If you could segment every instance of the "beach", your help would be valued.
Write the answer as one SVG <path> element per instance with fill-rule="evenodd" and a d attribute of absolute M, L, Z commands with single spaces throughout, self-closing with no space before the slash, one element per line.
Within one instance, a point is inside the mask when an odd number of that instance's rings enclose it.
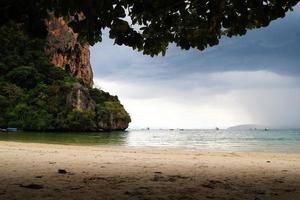
<path fill-rule="evenodd" d="M 224 152 L 171 148 L 138 148 L 122 146 L 85 146 L 8 142 L 0 141 L 0 199 L 108 199 L 212 199 L 247 199 L 251 200 L 268 199 L 300 200 L 300 154 L 294 153 L 287 154 L 283 153 L 243 152 Z"/>

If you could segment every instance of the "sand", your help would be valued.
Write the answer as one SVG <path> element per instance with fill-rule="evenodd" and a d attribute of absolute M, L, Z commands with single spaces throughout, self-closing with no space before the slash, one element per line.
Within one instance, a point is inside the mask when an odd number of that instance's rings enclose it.
<path fill-rule="evenodd" d="M 163 200 L 190 199 L 241 199 L 262 200 L 269 199 L 300 200 L 300 154 L 259 153 L 235 152 L 208 152 L 182 149 L 140 148 L 109 146 L 94 147 L 6 142 L 0 142 L 0 200 L 17 199 L 27 200 L 34 199 L 117 199 L 159 199 Z"/>

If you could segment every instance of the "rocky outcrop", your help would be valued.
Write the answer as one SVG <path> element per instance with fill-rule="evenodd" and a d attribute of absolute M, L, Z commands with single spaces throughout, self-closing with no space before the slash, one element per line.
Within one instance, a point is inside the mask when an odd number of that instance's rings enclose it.
<path fill-rule="evenodd" d="M 27 131 L 102 131 L 123 130 L 127 128 L 130 121 L 130 117 L 117 97 L 110 94 L 99 89 L 92 87 L 92 71 L 89 59 L 89 50 L 87 45 L 83 45 L 77 41 L 77 35 L 70 29 L 62 18 L 57 18 L 53 17 L 47 22 L 49 34 L 47 38 L 40 38 L 45 35 L 31 33 L 21 24 L 10 21 L 6 24 L 0 27 L 0 42 L 1 46 L 0 67 L 0 128 L 15 127 Z M 78 79 L 74 78 L 75 75 Z"/>
<path fill-rule="evenodd" d="M 128 121 L 124 119 L 120 119 L 114 120 L 114 117 L 112 113 L 110 116 L 110 120 L 105 120 L 101 119 L 97 121 L 97 126 L 98 130 L 104 130 L 102 131 L 109 130 L 122 130 L 120 131 L 127 129 L 129 125 L 129 123 Z"/>
<path fill-rule="evenodd" d="M 95 116 L 94 121 L 96 125 L 96 130 L 102 131 L 121 130 L 125 130 L 128 126 L 131 120 L 129 115 L 124 108 L 116 96 L 111 96 L 110 94 L 100 90 L 92 89 L 93 81 L 93 76 L 90 59 L 89 45 L 80 43 L 77 39 L 78 35 L 70 28 L 62 17 L 56 18 L 53 14 L 47 22 L 48 31 L 46 54 L 50 56 L 51 62 L 52 64 L 65 70 L 65 71 L 82 80 L 82 84 L 78 83 L 71 84 L 65 93 L 66 103 L 68 107 L 76 108 L 79 111 L 87 111 L 93 114 L 90 116 Z M 93 127 L 90 131 L 96 131 Z"/>
<path fill-rule="evenodd" d="M 66 104 L 68 107 L 75 108 L 79 111 L 89 111 L 95 124 L 95 127 L 86 128 L 85 131 L 108 131 L 123 130 L 127 129 L 131 120 L 129 115 L 122 104 L 120 102 L 117 96 L 113 96 L 106 92 L 96 89 L 87 88 L 79 83 L 75 83 L 68 86 L 68 90 L 64 90 L 65 100 L 66 98 Z"/>
<path fill-rule="evenodd" d="M 91 98 L 89 92 L 89 90 L 85 87 L 78 83 L 74 83 L 66 96 L 66 101 L 68 106 L 71 106 L 76 108 L 79 110 L 95 110 L 95 106 L 96 106 L 95 102 Z"/>
<path fill-rule="evenodd" d="M 53 16 L 46 22 L 48 29 L 48 34 L 47 38 L 48 46 L 46 50 L 47 55 L 50 55 L 51 61 L 54 65 L 62 68 L 76 77 L 82 79 L 83 83 L 87 86 L 93 86 L 93 75 L 91 66 L 90 61 L 90 53 L 88 44 L 83 44 L 79 43 L 77 39 L 77 35 L 67 24 L 62 17 L 57 18 Z"/>
<path fill-rule="evenodd" d="M 129 124 L 131 120 L 129 115 L 120 102 L 117 96 L 112 96 L 108 93 L 98 89 L 89 89 L 78 83 L 73 83 L 75 84 L 70 85 L 66 91 L 65 89 L 66 99 L 66 103 L 68 107 L 75 108 L 80 111 L 91 111 L 95 117 L 93 119 L 96 125 L 96 129 L 92 128 L 91 131 L 95 131 L 96 130 L 100 131 L 123 130 L 127 129 Z"/>
<path fill-rule="evenodd" d="M 113 109 L 108 113 L 104 113 L 98 112 L 97 115 L 97 126 L 98 130 L 123 130 L 127 129 L 130 121 L 131 121 L 129 117 L 125 114 L 120 115 L 119 111 L 123 112 L 124 110 L 123 106 L 119 108 L 118 111 Z"/>

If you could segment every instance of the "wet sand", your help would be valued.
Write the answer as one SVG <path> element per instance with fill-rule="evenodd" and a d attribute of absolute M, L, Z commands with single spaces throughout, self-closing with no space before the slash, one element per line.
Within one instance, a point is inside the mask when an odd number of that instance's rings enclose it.
<path fill-rule="evenodd" d="M 110 146 L 95 147 L 25 143 L 5 142 L 0 142 L 0 199 L 24 199 L 28 200 L 33 199 L 114 199 L 118 200 L 127 199 L 159 199 L 163 200 L 190 199 L 237 199 L 262 200 L 269 199 L 300 200 L 300 154 L 228 152 L 208 152 L 179 149 L 137 148 Z"/>

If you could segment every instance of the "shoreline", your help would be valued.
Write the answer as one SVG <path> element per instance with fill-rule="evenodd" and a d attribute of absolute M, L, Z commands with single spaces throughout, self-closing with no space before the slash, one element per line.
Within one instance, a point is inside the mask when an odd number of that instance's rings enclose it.
<path fill-rule="evenodd" d="M 226 132 L 219 131 L 217 135 L 214 130 L 209 132 L 202 130 L 186 132 L 179 132 L 173 131 L 170 135 L 168 131 L 161 131 L 147 132 L 135 132 L 135 131 L 98 134 L 96 133 L 80 133 L 64 132 L 60 133 L 30 132 L 26 132 L 18 134 L 0 134 L 0 141 L 6 141 L 30 143 L 59 144 L 65 145 L 88 146 L 127 146 L 130 148 L 138 148 L 165 149 L 163 148 L 175 149 L 216 152 L 252 152 L 281 153 L 296 154 L 300 153 L 300 132 L 296 131 L 276 132 L 277 131 L 263 132 L 256 131 L 235 133 L 224 131 Z"/>
<path fill-rule="evenodd" d="M 257 199 L 297 199 L 300 195 L 300 154 L 259 152 L 220 152 L 185 149 L 162 148 L 140 148 L 124 146 L 88 146 L 8 142 L 0 141 L 0 199 L 139 199 Z M 58 172 L 65 169 L 62 174 Z"/>
<path fill-rule="evenodd" d="M 83 144 L 75 143 L 64 143 L 56 142 L 58 143 L 53 142 L 49 143 L 50 142 L 45 142 L 23 141 L 25 140 L 18 141 L 0 140 L 0 146 L 2 144 L 1 143 L 22 144 L 42 145 L 67 146 L 75 147 L 96 148 L 107 148 L 112 149 L 110 148 L 123 149 L 121 148 L 127 149 L 148 150 L 154 151 L 157 150 L 159 151 L 164 150 L 185 151 L 208 153 L 231 153 L 252 154 L 250 153 L 257 154 L 266 154 L 297 155 L 295 156 L 300 155 L 300 151 L 295 151 L 291 150 L 287 151 L 275 151 L 274 149 L 270 150 L 252 150 L 248 149 L 240 150 L 226 149 L 222 150 L 216 149 L 208 149 L 192 147 L 176 146 L 131 146 L 120 144 L 104 144 L 106 143 L 95 144 L 81 143 Z"/>
<path fill-rule="evenodd" d="M 267 156 L 274 157 L 284 157 L 299 158 L 300 162 L 300 152 L 288 152 L 266 151 L 236 151 L 232 150 L 200 149 L 185 147 L 173 147 L 151 146 L 147 146 L 143 147 L 139 146 L 130 146 L 115 144 L 102 144 L 98 145 L 80 144 L 73 144 L 49 143 L 31 142 L 21 141 L 23 142 L 13 141 L 0 141 L 0 150 L 2 146 L 10 147 L 23 146 L 31 148 L 51 148 L 64 150 L 69 149 L 75 149 L 79 151 L 94 151 L 113 152 L 118 151 L 116 152 L 130 151 L 137 152 L 141 152 L 149 154 L 160 154 L 166 152 L 173 154 L 184 154 L 182 155 L 191 154 L 198 154 L 210 156 L 217 156 L 230 155 L 235 154 L 241 156 L 249 157 L 253 156 L 262 158 Z"/>

